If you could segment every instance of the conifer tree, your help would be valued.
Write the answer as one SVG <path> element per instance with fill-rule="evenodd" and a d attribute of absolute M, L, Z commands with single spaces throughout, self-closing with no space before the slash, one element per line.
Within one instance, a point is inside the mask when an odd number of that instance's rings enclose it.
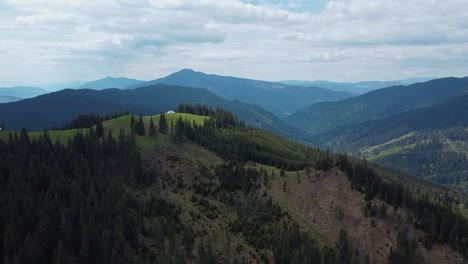
<path fill-rule="evenodd" d="M 149 136 L 153 137 L 156 136 L 156 128 L 152 118 L 151 116 L 150 121 L 149 132 Z"/>
<path fill-rule="evenodd" d="M 159 132 L 162 133 L 167 133 L 168 131 L 168 126 L 166 118 L 164 113 L 162 113 L 160 114 L 159 127 Z"/>
<path fill-rule="evenodd" d="M 97 138 L 98 136 L 100 138 L 104 136 L 104 129 L 101 121 L 99 120 L 96 125 L 96 132 Z"/>
<path fill-rule="evenodd" d="M 140 113 L 138 121 L 134 124 L 133 130 L 136 134 L 141 136 L 145 135 L 145 129 L 143 119 L 141 114 Z"/>
<path fill-rule="evenodd" d="M 135 123 L 135 118 L 133 114 L 131 116 L 130 126 L 132 129 Z"/>

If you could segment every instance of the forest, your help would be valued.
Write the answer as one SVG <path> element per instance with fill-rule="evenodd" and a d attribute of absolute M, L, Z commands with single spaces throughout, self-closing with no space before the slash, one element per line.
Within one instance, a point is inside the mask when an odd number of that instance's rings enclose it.
<path fill-rule="evenodd" d="M 286 171 L 326 171 L 337 168 L 346 173 L 352 188 L 365 195 L 365 200 L 380 199 L 395 210 L 405 207 L 415 215 L 411 225 L 427 234 L 421 242 L 427 249 L 437 243 L 447 244 L 466 257 L 468 253 L 468 221 L 448 200 L 435 200 L 400 183 L 384 177 L 365 161 L 350 158 L 345 154 L 335 154 L 289 141 L 258 129 L 250 128 L 230 112 L 201 105 L 180 105 L 179 111 L 211 117 L 201 124 L 180 118 L 174 123 L 168 124 L 162 113 L 158 123 L 150 121 L 150 126 L 146 128 L 141 116 L 132 116 L 128 134 L 123 128 L 115 138 L 110 131 L 102 131 L 100 119 L 85 132 L 79 132 L 67 142 L 53 141 L 45 130 L 40 137 L 30 138 L 26 130 L 10 133 L 7 140 L 0 140 L 0 237 L 0 263 L 242 263 L 246 262 L 247 248 L 233 248 L 234 240 L 242 239 L 254 252 L 250 257 L 264 263 L 370 263 L 369 257 L 356 251 L 345 230 L 341 230 L 334 246 L 321 246 L 311 233 L 305 230 L 296 218 L 264 192 L 273 177 L 285 177 Z M 168 136 L 174 148 L 192 142 L 212 151 L 222 158 L 222 162 L 209 168 L 200 164 L 191 166 L 193 180 L 173 178 L 144 163 L 144 155 L 135 141 L 142 135 L 158 138 Z M 421 263 L 421 257 L 416 252 L 417 243 L 403 229 L 398 235 L 398 243 L 388 256 L 388 263 Z M 223 245 L 215 244 L 210 236 L 198 229 L 195 223 L 203 219 L 214 220 L 227 213 L 231 215 L 227 228 L 217 231 L 216 236 L 222 237 Z M 190 203 L 200 208 L 200 212 L 194 212 L 172 202 L 169 193 L 185 192 L 190 194 Z M 274 175 L 265 169 L 246 166 L 249 161 L 277 167 L 281 175 Z M 369 206 L 369 215 L 377 215 L 376 211 Z M 187 213 L 192 221 L 186 221 Z"/>

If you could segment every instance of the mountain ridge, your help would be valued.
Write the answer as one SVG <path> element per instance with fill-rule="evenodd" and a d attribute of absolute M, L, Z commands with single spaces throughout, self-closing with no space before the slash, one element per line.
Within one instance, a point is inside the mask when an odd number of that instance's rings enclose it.
<path fill-rule="evenodd" d="M 325 88 L 336 91 L 345 91 L 354 93 L 361 94 L 375 90 L 398 85 L 410 85 L 416 83 L 422 82 L 426 82 L 435 78 L 420 77 L 422 78 L 415 78 L 399 80 L 391 81 L 370 81 L 348 82 L 336 82 L 324 80 L 316 80 L 312 81 L 302 80 L 292 80 L 278 81 L 281 83 L 294 85 L 301 86 L 315 86 Z"/>
<path fill-rule="evenodd" d="M 383 118 L 337 128 L 315 136 L 314 142 L 324 148 L 329 148 L 334 151 L 345 151 L 356 157 L 365 157 L 370 161 L 445 185 L 468 193 L 468 178 L 466 174 L 468 170 L 468 146 L 466 142 L 468 138 L 468 118 L 468 93 L 448 99 L 442 103 L 391 115 Z"/>
<path fill-rule="evenodd" d="M 144 82 L 145 81 L 134 79 L 132 79 L 124 77 L 116 77 L 108 76 L 103 78 L 85 83 L 79 87 L 83 89 L 85 88 L 99 90 L 110 88 L 118 88 L 122 89 L 127 87 L 130 86 L 139 84 Z"/>
<path fill-rule="evenodd" d="M 51 92 L 41 88 L 29 86 L 15 86 L 13 87 L 0 87 L 0 95 L 3 96 L 7 96 L 21 98 L 30 98 L 44 94 Z"/>
<path fill-rule="evenodd" d="M 333 102 L 325 102 L 317 103 L 296 112 L 284 119 L 287 123 L 314 134 L 318 134 L 343 126 L 364 122 L 370 120 L 382 118 L 394 114 L 442 102 L 449 98 L 468 92 L 468 77 L 460 78 L 449 77 L 429 81 L 429 82 L 413 84 L 408 86 L 394 86 L 372 91 L 362 95 L 345 99 L 341 101 Z"/>
<path fill-rule="evenodd" d="M 303 87 L 293 86 L 272 82 L 264 81 L 228 76 L 224 76 L 199 72 L 189 69 L 183 69 L 183 70 L 173 73 L 165 77 L 132 86 L 126 87 L 129 89 L 161 83 L 172 85 L 177 85 L 189 87 L 204 88 L 220 96 L 231 100 L 236 99 L 244 103 L 257 105 L 268 111 L 273 113 L 279 117 L 284 117 L 301 108 L 309 105 L 314 102 L 339 100 L 353 95 L 346 92 L 336 92 L 324 88 L 312 87 Z"/>

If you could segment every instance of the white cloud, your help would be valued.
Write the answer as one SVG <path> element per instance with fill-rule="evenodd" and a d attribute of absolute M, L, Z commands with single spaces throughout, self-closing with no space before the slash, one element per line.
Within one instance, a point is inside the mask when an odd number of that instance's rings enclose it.
<path fill-rule="evenodd" d="M 181 68 L 189 68 L 216 73 L 266 79 L 325 79 L 340 80 L 395 79 L 416 76 L 468 75 L 468 19 L 467 0 L 434 1 L 412 0 L 375 1 L 361 0 L 329 0 L 325 5 L 323 0 L 284 0 L 280 1 L 254 0 L 245 1 L 235 0 L 91 0 L 5 0 L 0 23 L 0 68 L 0 84 L 33 83 L 82 79 L 86 80 L 109 75 L 120 75 L 148 79 L 159 77 Z"/>

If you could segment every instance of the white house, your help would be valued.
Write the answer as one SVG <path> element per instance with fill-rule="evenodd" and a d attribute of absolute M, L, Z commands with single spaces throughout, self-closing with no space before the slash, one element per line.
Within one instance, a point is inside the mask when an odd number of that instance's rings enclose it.
<path fill-rule="evenodd" d="M 168 114 L 175 114 L 175 111 L 171 110 L 166 113 Z"/>

